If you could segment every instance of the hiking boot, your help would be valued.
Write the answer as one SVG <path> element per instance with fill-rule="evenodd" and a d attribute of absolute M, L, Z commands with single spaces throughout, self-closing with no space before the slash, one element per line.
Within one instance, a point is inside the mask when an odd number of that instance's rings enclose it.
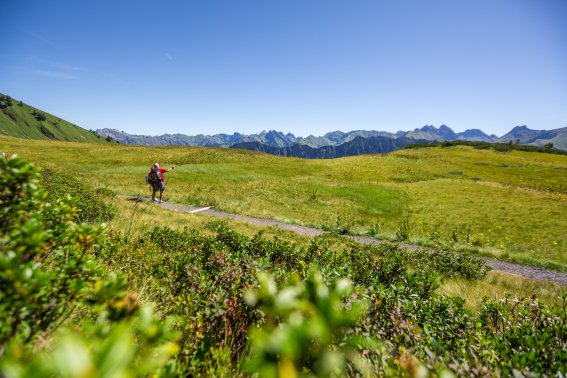
<path fill-rule="evenodd" d="M 167 201 L 163 200 L 159 200 L 159 203 L 164 203 Z"/>

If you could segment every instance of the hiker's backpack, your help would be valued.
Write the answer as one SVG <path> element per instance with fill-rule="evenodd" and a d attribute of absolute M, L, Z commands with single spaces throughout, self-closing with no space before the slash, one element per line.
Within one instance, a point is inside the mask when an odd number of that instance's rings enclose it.
<path fill-rule="evenodd" d="M 149 184 L 155 184 L 161 182 L 161 179 L 159 175 L 159 171 L 154 167 L 153 166 L 150 172 L 146 177 L 146 182 Z"/>

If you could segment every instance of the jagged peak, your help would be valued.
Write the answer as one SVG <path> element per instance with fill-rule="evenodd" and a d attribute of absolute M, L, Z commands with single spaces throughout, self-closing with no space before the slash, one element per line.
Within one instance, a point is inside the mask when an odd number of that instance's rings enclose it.
<path fill-rule="evenodd" d="M 281 137 L 285 136 L 282 132 L 275 130 L 269 130 L 266 134 L 266 135 L 275 136 L 281 136 Z"/>
<path fill-rule="evenodd" d="M 529 128 L 525 125 L 520 125 L 522 126 L 516 126 L 509 131 L 505 136 L 514 135 L 524 135 L 534 133 L 536 133 L 542 130 L 534 130 Z"/>
<path fill-rule="evenodd" d="M 342 131 L 338 130 L 334 130 L 336 131 L 332 131 L 325 134 L 324 136 L 329 135 L 345 135 L 346 133 Z"/>
<path fill-rule="evenodd" d="M 438 130 L 435 126 L 431 125 L 426 125 L 419 129 L 414 130 L 417 131 L 434 132 L 438 131 Z"/>
<path fill-rule="evenodd" d="M 522 125 L 520 126 L 515 126 L 511 131 L 511 132 L 526 131 L 537 131 L 535 130 L 529 129 L 526 125 Z"/>
<path fill-rule="evenodd" d="M 475 129 L 468 129 L 463 132 L 457 134 L 461 135 L 476 134 L 488 135 L 481 130 L 479 129 L 473 128 Z"/>

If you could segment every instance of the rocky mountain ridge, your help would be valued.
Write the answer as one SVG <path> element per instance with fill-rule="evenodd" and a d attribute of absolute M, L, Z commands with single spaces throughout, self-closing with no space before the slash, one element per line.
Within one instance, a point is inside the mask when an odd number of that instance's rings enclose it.
<path fill-rule="evenodd" d="M 327 159 L 365 154 L 382 153 L 388 153 L 410 144 L 421 143 L 426 143 L 428 141 L 411 139 L 406 137 L 392 138 L 381 136 L 374 136 L 368 137 L 356 136 L 355 138 L 344 143 L 336 145 L 330 145 L 319 147 L 313 147 L 306 144 L 297 143 L 288 147 L 274 147 L 258 142 L 250 142 L 238 143 L 229 148 L 243 149 L 262 152 L 274 155 L 312 159 Z"/>
<path fill-rule="evenodd" d="M 290 133 L 285 134 L 281 132 L 272 130 L 250 135 L 237 133 L 231 134 L 200 135 L 190 136 L 179 134 L 167 134 L 159 136 L 132 135 L 119 130 L 109 129 L 96 130 L 96 133 L 104 137 L 109 137 L 121 143 L 153 146 L 166 145 L 225 147 L 253 150 L 281 156 L 291 156 L 307 158 L 328 158 L 373 153 L 386 153 L 413 143 L 425 143 L 461 140 L 477 142 L 511 143 L 541 146 L 552 146 L 558 149 L 567 150 L 567 128 L 551 130 L 533 130 L 523 126 L 517 126 L 508 133 L 501 137 L 486 134 L 481 129 L 472 129 L 456 133 L 448 126 L 442 125 L 438 128 L 430 124 L 410 131 L 399 131 L 395 133 L 380 131 L 359 130 L 348 132 L 335 131 L 327 133 L 322 136 L 297 137 Z"/>
<path fill-rule="evenodd" d="M 273 130 L 248 135 L 239 133 L 207 135 L 200 134 L 192 136 L 180 134 L 166 134 L 158 136 L 135 135 L 114 129 L 100 129 L 95 132 L 104 137 L 110 137 L 124 144 L 135 144 L 152 146 L 165 145 L 204 146 L 217 147 L 230 147 L 236 144 L 252 142 L 258 142 L 271 147 L 289 147 L 295 144 L 301 144 L 316 148 L 318 147 L 338 145 L 351 141 L 358 137 L 366 138 L 373 137 L 384 137 L 394 139 L 402 137 L 418 140 L 434 141 L 453 140 L 469 140 L 493 142 L 498 138 L 494 135 L 488 135 L 478 129 L 473 129 L 460 133 L 456 133 L 446 125 L 442 125 L 438 128 L 430 125 L 426 125 L 421 128 L 417 128 L 412 131 L 392 133 L 384 131 L 366 130 L 358 130 L 347 132 L 335 131 L 319 136 L 310 135 L 306 137 L 297 137 L 290 133 L 285 134 L 281 132 Z"/>

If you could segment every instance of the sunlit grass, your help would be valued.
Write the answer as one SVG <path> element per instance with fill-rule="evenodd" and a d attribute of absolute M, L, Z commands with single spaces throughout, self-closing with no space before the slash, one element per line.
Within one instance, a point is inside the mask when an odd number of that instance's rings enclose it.
<path fill-rule="evenodd" d="M 201 233 L 209 235 L 214 234 L 214 225 L 220 222 L 227 224 L 230 228 L 244 235 L 251 237 L 261 232 L 266 238 L 276 238 L 293 243 L 301 247 L 305 248 L 310 244 L 311 238 L 274 227 L 264 227 L 233 220 L 220 220 L 215 217 L 201 213 L 192 214 L 172 211 L 148 202 L 136 202 L 123 198 L 116 198 L 113 202 L 119 209 L 117 217 L 109 223 L 109 227 L 117 231 L 121 232 L 131 240 L 135 240 L 153 227 L 169 227 L 180 231 L 185 228 L 198 229 Z M 437 293 L 462 297 L 466 300 L 466 306 L 472 309 L 478 309 L 483 297 L 500 298 L 507 294 L 520 298 L 536 294 L 542 302 L 557 305 L 561 304 L 560 295 L 566 292 L 565 287 L 549 282 L 532 280 L 501 272 L 491 271 L 484 280 L 472 281 L 461 279 L 445 279 Z M 338 251 L 348 248 L 355 243 L 349 239 L 329 235 L 324 237 L 331 249 Z"/>
<path fill-rule="evenodd" d="M 118 209 L 117 216 L 106 226 L 121 233 L 130 240 L 135 240 L 154 227 L 168 227 L 180 231 L 185 228 L 192 229 L 197 229 L 204 234 L 213 234 L 215 224 L 225 223 L 232 229 L 250 238 L 260 232 L 267 237 L 274 237 L 305 246 L 309 244 L 310 238 L 295 233 L 291 231 L 280 229 L 276 227 L 262 227 L 244 222 L 227 219 L 220 219 L 214 216 L 201 213 L 191 213 L 179 212 L 163 208 L 158 205 L 145 201 L 136 202 L 126 198 L 114 198 L 113 203 Z"/>
<path fill-rule="evenodd" d="M 219 210 L 329 229 L 341 225 L 350 232 L 365 234 L 374 231 L 380 236 L 394 237 L 404 219 L 409 219 L 411 240 L 426 240 L 437 226 L 443 242 L 451 242 L 454 237 L 459 243 L 491 248 L 485 254 L 516 261 L 567 270 L 567 178 L 567 156 L 515 151 L 504 153 L 462 146 L 398 151 L 388 155 L 373 155 L 327 160 L 307 160 L 277 157 L 254 152 L 214 148 L 178 147 L 151 147 L 45 142 L 0 137 L 0 149 L 9 153 L 15 152 L 41 165 L 57 165 L 95 186 L 108 187 L 116 193 L 150 195 L 144 177 L 153 162 L 158 161 L 164 166 L 177 165 L 177 169 L 167 174 L 165 198 L 174 203 L 213 206 Z"/>
<path fill-rule="evenodd" d="M 484 297 L 487 297 L 495 299 L 504 297 L 507 294 L 520 298 L 531 296 L 535 294 L 539 300 L 545 303 L 555 305 L 561 305 L 562 301 L 559 297 L 567 292 L 565 287 L 560 285 L 544 281 L 539 281 L 527 279 L 520 276 L 509 274 L 502 272 L 493 271 L 488 273 L 485 279 L 477 281 L 470 281 L 462 279 L 455 279 L 447 280 L 443 283 L 438 292 L 443 294 L 457 296 L 464 298 L 466 302 L 466 306 L 472 309 L 478 309 L 481 304 Z"/>

